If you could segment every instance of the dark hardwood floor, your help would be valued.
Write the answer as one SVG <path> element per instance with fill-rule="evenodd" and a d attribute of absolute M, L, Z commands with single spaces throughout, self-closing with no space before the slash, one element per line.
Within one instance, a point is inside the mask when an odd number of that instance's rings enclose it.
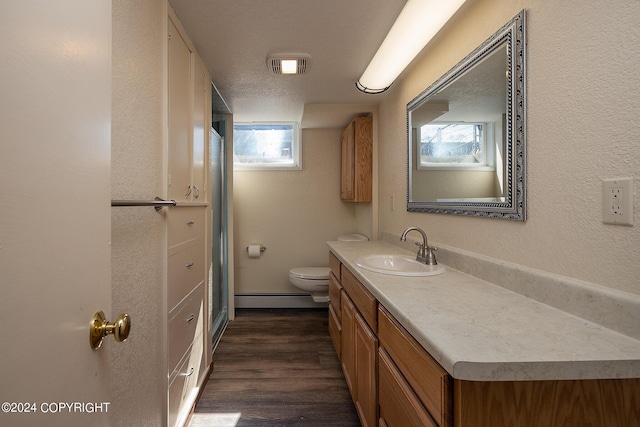
<path fill-rule="evenodd" d="M 229 324 L 214 354 L 214 369 L 191 418 L 190 427 L 210 426 L 221 427 L 266 426 L 287 426 L 298 425 L 324 427 L 335 426 L 361 426 L 359 421 L 328 331 L 328 314 L 326 309 L 243 309 L 236 311 L 236 319 Z"/>

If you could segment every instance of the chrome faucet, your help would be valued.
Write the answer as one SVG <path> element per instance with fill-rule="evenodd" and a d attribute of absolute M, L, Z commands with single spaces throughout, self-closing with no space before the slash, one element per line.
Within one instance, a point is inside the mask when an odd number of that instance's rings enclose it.
<path fill-rule="evenodd" d="M 428 245 L 427 236 L 425 232 L 421 228 L 417 227 L 408 227 L 402 234 L 400 238 L 401 241 L 406 241 L 406 236 L 409 232 L 414 230 L 419 232 L 422 236 L 423 240 L 422 244 L 417 242 L 415 243 L 419 248 L 417 253 L 416 260 L 422 263 L 429 265 L 437 265 L 436 257 L 435 256 L 434 251 L 437 251 L 437 248 Z"/>

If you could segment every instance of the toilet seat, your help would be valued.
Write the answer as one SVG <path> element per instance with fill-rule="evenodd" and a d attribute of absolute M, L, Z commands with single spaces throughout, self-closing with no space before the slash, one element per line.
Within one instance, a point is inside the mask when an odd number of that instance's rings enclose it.
<path fill-rule="evenodd" d="M 289 274 L 294 277 L 302 279 L 311 280 L 328 280 L 330 271 L 329 267 L 298 267 L 290 270 Z"/>

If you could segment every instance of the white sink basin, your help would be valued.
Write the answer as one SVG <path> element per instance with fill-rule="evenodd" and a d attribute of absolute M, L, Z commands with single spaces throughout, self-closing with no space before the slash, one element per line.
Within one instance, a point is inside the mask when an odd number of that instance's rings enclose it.
<path fill-rule="evenodd" d="M 368 255 L 357 258 L 355 261 L 356 266 L 369 271 L 390 275 L 405 276 L 429 276 L 441 274 L 445 272 L 445 267 L 441 265 L 428 265 L 418 262 L 413 256 L 399 255 L 389 255 L 378 254 L 374 255 Z"/>

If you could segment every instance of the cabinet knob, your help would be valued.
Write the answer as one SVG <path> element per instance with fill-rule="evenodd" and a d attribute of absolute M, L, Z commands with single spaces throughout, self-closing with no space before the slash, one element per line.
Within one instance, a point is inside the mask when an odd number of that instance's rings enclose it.
<path fill-rule="evenodd" d="M 187 264 L 184 266 L 187 268 L 192 268 L 194 266 L 194 262 L 191 262 Z"/>

